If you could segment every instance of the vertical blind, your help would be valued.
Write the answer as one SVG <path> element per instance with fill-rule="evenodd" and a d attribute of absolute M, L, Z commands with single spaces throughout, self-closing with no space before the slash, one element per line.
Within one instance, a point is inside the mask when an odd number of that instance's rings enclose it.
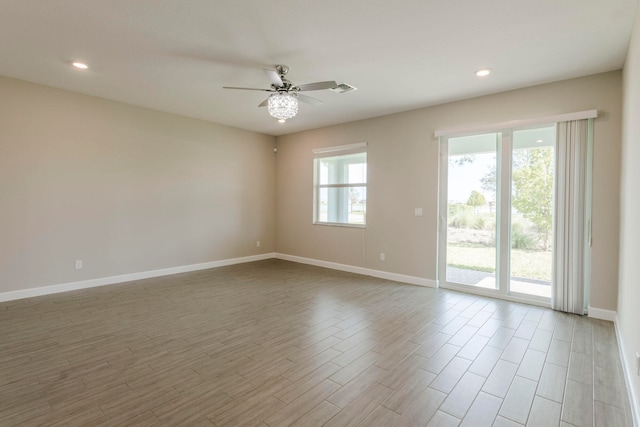
<path fill-rule="evenodd" d="M 587 203 L 589 136 L 589 120 L 584 119 L 557 123 L 555 204 L 553 274 L 552 279 L 552 306 L 555 310 L 584 315 L 585 307 L 585 282 L 588 276 L 589 263 L 587 247 L 587 213 L 589 207 Z"/>

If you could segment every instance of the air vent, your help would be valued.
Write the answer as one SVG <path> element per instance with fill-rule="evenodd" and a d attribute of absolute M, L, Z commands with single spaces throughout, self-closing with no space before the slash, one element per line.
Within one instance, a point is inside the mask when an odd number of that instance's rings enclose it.
<path fill-rule="evenodd" d="M 329 89 L 331 90 L 338 93 L 345 93 L 357 90 L 357 88 L 348 84 L 344 83 L 340 83 L 339 85 L 334 88 Z"/>

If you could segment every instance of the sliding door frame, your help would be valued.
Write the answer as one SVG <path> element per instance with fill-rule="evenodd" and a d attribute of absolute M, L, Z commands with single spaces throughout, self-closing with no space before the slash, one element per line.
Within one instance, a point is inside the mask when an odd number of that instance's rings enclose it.
<path fill-rule="evenodd" d="M 439 185 L 438 208 L 438 246 L 437 277 L 438 287 L 470 293 L 488 296 L 547 307 L 551 307 L 551 299 L 539 296 L 510 291 L 511 217 L 512 168 L 513 150 L 513 131 L 555 125 L 555 123 L 542 123 L 522 127 L 488 129 L 478 132 L 441 136 L 439 143 Z M 449 149 L 449 139 L 464 136 L 479 135 L 493 133 L 497 134 L 496 157 L 496 186 L 496 290 L 449 282 L 446 281 L 447 267 L 447 248 Z"/>

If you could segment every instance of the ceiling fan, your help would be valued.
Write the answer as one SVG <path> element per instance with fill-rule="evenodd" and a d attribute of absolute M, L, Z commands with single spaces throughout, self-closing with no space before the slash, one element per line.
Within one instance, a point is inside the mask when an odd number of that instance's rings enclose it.
<path fill-rule="evenodd" d="M 269 92 L 272 94 L 260 104 L 257 106 L 262 107 L 267 106 L 270 115 L 282 122 L 295 116 L 298 110 L 298 101 L 313 105 L 319 105 L 323 102 L 312 97 L 298 93 L 302 92 L 329 89 L 333 89 L 339 86 L 335 81 L 327 81 L 311 83 L 299 85 L 295 85 L 285 77 L 289 71 L 289 67 L 285 65 L 276 65 L 275 70 L 269 69 L 264 69 L 271 82 L 270 88 L 266 89 L 224 86 L 223 89 L 249 90 Z"/>

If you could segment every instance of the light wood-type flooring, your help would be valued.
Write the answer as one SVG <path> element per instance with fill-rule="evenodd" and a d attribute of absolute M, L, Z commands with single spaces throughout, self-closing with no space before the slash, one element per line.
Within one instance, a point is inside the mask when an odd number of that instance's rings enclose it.
<path fill-rule="evenodd" d="M 613 324 L 536 307 L 455 292 L 415 286 L 277 260 L 257 262 L 4 303 L 0 304 L 0 426 L 58 425 L 63 426 L 115 425 L 220 426 L 519 426 L 631 426 L 631 417 Z"/>

